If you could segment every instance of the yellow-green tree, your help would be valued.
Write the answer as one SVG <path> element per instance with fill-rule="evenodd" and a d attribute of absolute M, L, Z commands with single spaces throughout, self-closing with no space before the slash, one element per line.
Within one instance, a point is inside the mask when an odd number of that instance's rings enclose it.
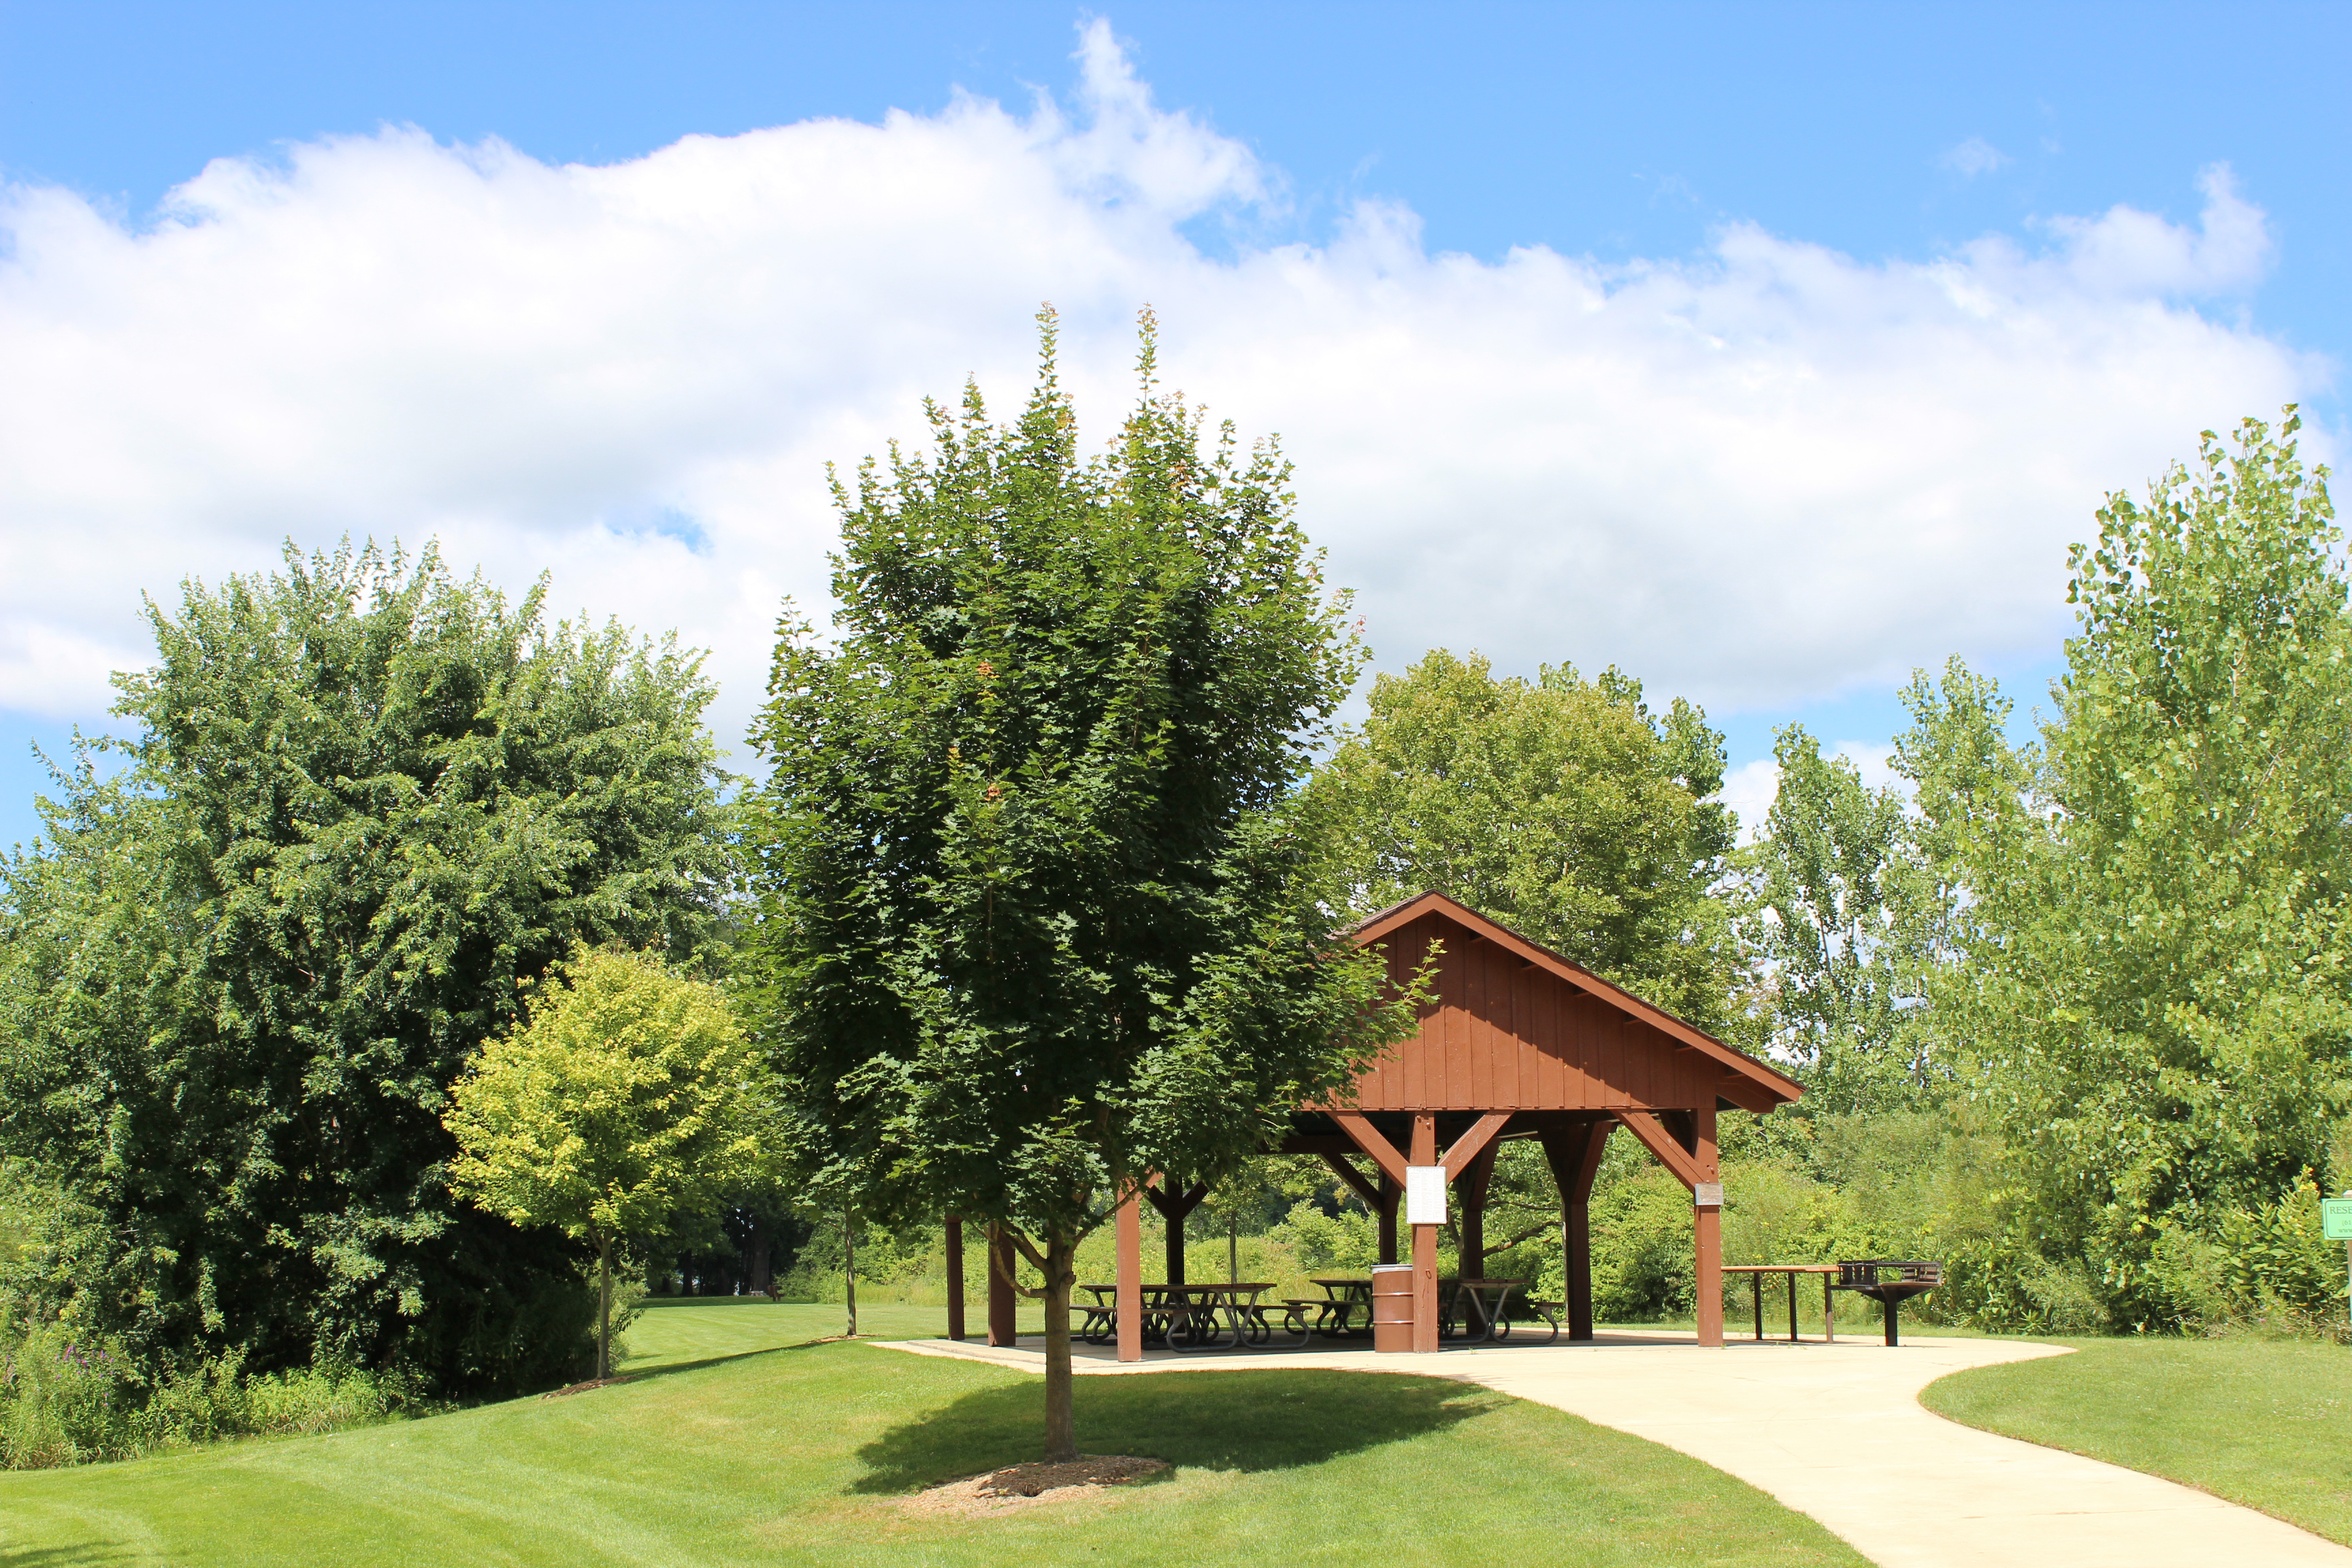
<path fill-rule="evenodd" d="M 652 954 L 607 948 L 578 951 L 534 988 L 524 1021 L 488 1041 L 453 1088 L 444 1124 L 460 1146 L 449 1184 L 461 1197 L 519 1224 L 552 1226 L 596 1247 L 599 1271 L 598 1378 L 610 1376 L 611 1258 L 616 1242 L 665 1229 L 681 1213 L 711 1208 L 728 1186 L 757 1173 L 767 1157 L 770 1106 L 766 1069 L 718 987 L 677 973 Z"/>

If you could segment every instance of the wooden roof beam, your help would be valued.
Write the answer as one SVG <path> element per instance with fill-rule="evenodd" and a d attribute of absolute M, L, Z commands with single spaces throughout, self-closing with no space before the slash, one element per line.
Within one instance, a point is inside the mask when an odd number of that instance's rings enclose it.
<path fill-rule="evenodd" d="M 1366 1176 L 1348 1159 L 1338 1153 L 1324 1153 L 1319 1157 L 1335 1173 L 1377 1214 L 1384 1209 L 1380 1184 Z"/>
<path fill-rule="evenodd" d="M 1511 1111 L 1487 1113 L 1466 1132 L 1454 1140 L 1443 1157 L 1441 1163 L 1449 1183 L 1455 1179 L 1487 1145 L 1511 1119 Z"/>
<path fill-rule="evenodd" d="M 1703 1179 L 1697 1162 L 1666 1129 L 1654 1113 L 1633 1110 L 1619 1110 L 1615 1116 L 1639 1142 L 1687 1187 L 1695 1191 Z"/>
<path fill-rule="evenodd" d="M 1767 1088 L 1743 1073 L 1726 1070 L 1716 1087 L 1718 1097 L 1738 1108 L 1760 1115 L 1769 1114 L 1780 1103 Z"/>
<path fill-rule="evenodd" d="M 1405 1184 L 1407 1163 L 1404 1157 L 1370 1121 L 1362 1112 L 1349 1110 L 1332 1110 L 1328 1113 L 1366 1155 L 1370 1157 L 1381 1172 L 1402 1186 Z"/>

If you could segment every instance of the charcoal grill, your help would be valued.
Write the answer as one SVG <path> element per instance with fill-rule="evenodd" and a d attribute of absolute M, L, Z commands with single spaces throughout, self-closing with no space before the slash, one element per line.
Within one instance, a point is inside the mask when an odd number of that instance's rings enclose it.
<path fill-rule="evenodd" d="M 1839 1261 L 1839 1279 L 1834 1289 L 1850 1290 L 1883 1303 L 1885 1321 L 1885 1343 L 1891 1347 L 1898 1345 L 1898 1306 L 1902 1301 L 1941 1286 L 1943 1270 L 1939 1262 L 1919 1260 L 1863 1259 Z"/>

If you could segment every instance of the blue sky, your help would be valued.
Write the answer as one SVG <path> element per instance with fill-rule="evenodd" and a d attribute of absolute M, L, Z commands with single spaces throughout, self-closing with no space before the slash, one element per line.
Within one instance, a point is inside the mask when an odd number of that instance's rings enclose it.
<path fill-rule="evenodd" d="M 1171 315 L 1183 383 L 1255 428 L 1292 435 L 1309 524 L 1362 584 L 1382 662 L 1393 668 L 1433 642 L 1488 647 L 1499 665 L 1619 659 L 1658 690 L 1691 690 L 1730 733 L 1736 764 L 1800 718 L 1832 741 L 1883 741 L 1893 679 L 1966 653 L 2032 701 L 2063 635 L 2058 555 L 2105 486 L 2137 485 L 2200 425 L 2303 397 L 2326 447 L 2342 416 L 2337 366 L 2351 337 L 2343 6 L 1117 5 L 1115 55 L 1074 60 L 1089 12 L 1049 5 L 0 5 L 0 353 L 13 341 L 38 440 L 0 447 L 0 841 L 30 837 L 28 742 L 103 721 L 92 669 L 137 656 L 136 593 L 267 564 L 276 540 L 436 533 L 460 557 L 523 582 L 552 568 L 560 602 L 715 646 L 740 689 L 776 593 L 821 583 L 822 524 L 805 490 L 823 457 L 851 458 L 912 423 L 910 397 L 969 373 L 1018 389 L 1023 313 L 1009 307 L 1052 295 L 1114 388 L 1120 325 L 1148 293 Z M 418 336 L 271 341 L 271 298 L 245 280 L 398 249 L 435 300 L 526 298 L 578 310 L 583 363 L 646 364 L 644 336 L 752 343 L 677 428 L 581 479 L 614 441 L 536 366 L 571 352 L 562 334 L 514 344 L 446 384 L 418 368 Z M 645 277 L 583 279 L 555 259 L 504 271 L 501 255 L 545 241 L 524 193 L 609 200 L 552 175 L 573 163 L 627 169 L 629 212 L 716 203 Z M 644 289 L 725 290 L 751 276 L 840 290 L 845 264 L 828 251 L 934 255 L 830 311 L 726 321 L 615 316 Z M 546 412 L 377 505 L 348 503 L 338 485 L 425 469 L 452 444 L 437 410 L 486 374 Z M 370 395 L 288 431 L 291 454 L 210 421 L 251 397 L 238 430 L 282 421 L 285 386 L 364 384 Z M 790 439 L 744 433 L 730 447 L 694 410 L 772 396 Z M 801 213 L 708 245 L 709 214 L 788 189 Z M 1641 322 L 1683 321 L 1739 361 L 1713 394 L 1689 390 L 1713 372 Z M 1614 404 L 1685 432 L 1613 469 L 1631 438 L 1601 428 Z M 851 142 L 741 133 L 831 117 L 899 130 Z M 1490 563 L 1492 582 L 1414 554 L 1417 531 Z M 243 161 L 195 205 L 158 213 L 215 158 Z M 973 170 L 1036 170 L 950 214 Z M 1595 342 L 1573 326 L 1604 297 L 1633 324 Z M 1349 290 L 1304 346 L 1268 348 L 1310 310 Z M 628 520 L 679 519 L 697 564 Z M 379 293 L 321 301 L 320 311 L 398 313 Z M 1354 423 L 1328 411 L 1392 373 Z M 864 160 L 858 188 L 817 187 L 846 158 Z M 997 121 L 957 116 L 955 94 L 1003 106 Z M 985 331 L 920 314 L 989 312 Z M 1595 375 L 1637 390 L 1570 396 Z"/>

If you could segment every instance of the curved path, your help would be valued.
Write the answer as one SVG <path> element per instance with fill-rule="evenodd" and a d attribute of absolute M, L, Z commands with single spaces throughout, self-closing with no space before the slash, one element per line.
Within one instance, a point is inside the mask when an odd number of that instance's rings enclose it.
<path fill-rule="evenodd" d="M 1288 1367 L 1424 1373 L 1472 1382 L 1655 1441 L 1738 1477 L 1821 1522 L 1885 1568 L 1979 1568 L 2047 1562 L 2077 1568 L 2210 1568 L 2216 1564 L 2263 1564 L 2266 1568 L 2352 1568 L 2352 1551 L 2256 1511 L 2152 1476 L 1962 1426 L 1926 1411 L 1916 1396 L 1929 1382 L 1958 1370 L 2069 1352 L 2059 1347 L 2007 1340 L 1912 1338 L 1891 1351 L 1876 1339 L 1796 1344 L 1741 1342 L 1710 1352 L 1678 1335 L 1613 1332 L 1591 1344 L 1376 1356 L 1357 1348 L 1180 1356 L 1153 1352 L 1141 1365 L 1120 1365 L 1108 1351 L 1078 1346 L 1077 1369 L 1086 1373 Z M 1013 1350 L 942 1342 L 897 1342 L 890 1348 L 982 1360 L 1034 1372 L 1044 1366 L 1038 1340 Z"/>

